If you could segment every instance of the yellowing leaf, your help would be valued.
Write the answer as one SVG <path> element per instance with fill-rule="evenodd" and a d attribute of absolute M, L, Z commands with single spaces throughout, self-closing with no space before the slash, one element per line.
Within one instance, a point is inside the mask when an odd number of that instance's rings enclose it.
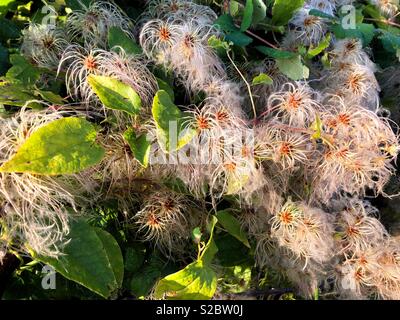
<path fill-rule="evenodd" d="M 156 299 L 160 299 L 164 298 L 172 300 L 207 300 L 212 298 L 217 288 L 217 277 L 215 272 L 209 267 L 205 266 L 203 262 L 200 260 L 190 264 L 183 269 L 160 280 L 156 286 L 154 294 Z"/>
<path fill-rule="evenodd" d="M 82 118 L 69 117 L 56 120 L 40 128 L 32 134 L 18 150 L 14 156 L 0 167 L 0 172 L 13 172 L 50 175 L 70 174 L 79 172 L 100 162 L 104 154 L 104 149 L 96 143 L 97 132 L 92 124 Z"/>

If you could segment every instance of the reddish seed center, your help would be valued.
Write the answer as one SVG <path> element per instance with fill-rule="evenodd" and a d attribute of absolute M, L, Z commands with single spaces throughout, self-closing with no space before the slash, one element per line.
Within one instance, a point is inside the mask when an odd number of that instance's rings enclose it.
<path fill-rule="evenodd" d="M 90 56 L 86 58 L 84 62 L 85 68 L 90 71 L 96 70 L 97 68 L 97 64 L 95 60 L 92 56 Z"/>
<path fill-rule="evenodd" d="M 279 152 L 283 155 L 287 155 L 291 154 L 292 150 L 292 148 L 290 144 L 286 142 L 283 142 L 280 147 Z"/>
<path fill-rule="evenodd" d="M 163 41 L 169 41 L 171 36 L 170 31 L 165 27 L 161 27 L 161 29 L 159 31 L 159 38 Z"/>
<path fill-rule="evenodd" d="M 231 172 L 235 171 L 236 167 L 236 164 L 232 162 L 224 164 L 224 167 L 227 171 Z"/>
<path fill-rule="evenodd" d="M 293 217 L 291 213 L 291 212 L 286 210 L 286 211 L 281 212 L 279 216 L 280 221 L 284 224 L 289 224 L 293 221 Z"/>
<path fill-rule="evenodd" d="M 155 226 L 159 225 L 159 218 L 158 218 L 153 214 L 151 214 L 147 222 L 147 224 L 151 226 Z"/>
<path fill-rule="evenodd" d="M 338 116 L 338 121 L 343 124 L 345 125 L 349 125 L 350 123 L 350 119 L 351 119 L 349 115 L 344 113 Z"/>
<path fill-rule="evenodd" d="M 345 149 L 339 150 L 336 154 L 336 156 L 339 158 L 345 158 L 348 153 L 349 149 L 347 148 L 343 148 Z"/>
<path fill-rule="evenodd" d="M 229 117 L 227 113 L 223 111 L 218 111 L 216 114 L 216 120 L 220 122 L 224 122 L 224 121 L 228 120 Z"/>
<path fill-rule="evenodd" d="M 297 97 L 294 95 L 290 95 L 288 101 L 288 105 L 290 108 L 297 109 L 299 107 L 302 100 L 301 97 Z"/>
<path fill-rule="evenodd" d="M 198 117 L 197 118 L 197 124 L 199 129 L 202 130 L 206 130 L 210 128 L 208 120 L 204 117 L 200 116 Z"/>
<path fill-rule="evenodd" d="M 358 228 L 357 230 L 355 227 L 353 227 L 351 226 L 347 228 L 346 232 L 348 235 L 353 237 L 354 236 L 358 236 L 359 234 Z"/>

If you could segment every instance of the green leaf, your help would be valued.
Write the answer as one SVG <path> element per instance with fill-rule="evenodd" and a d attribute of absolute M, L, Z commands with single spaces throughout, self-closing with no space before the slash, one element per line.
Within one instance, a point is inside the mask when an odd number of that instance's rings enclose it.
<path fill-rule="evenodd" d="M 250 249 L 244 245 L 244 244 L 228 233 L 224 232 L 215 235 L 215 242 L 218 248 L 218 252 L 216 256 L 216 259 L 219 265 L 226 267 L 231 267 L 242 264 L 247 264 L 251 265 L 254 264 L 254 258 L 251 253 Z M 236 254 L 231 254 L 234 252 Z"/>
<path fill-rule="evenodd" d="M 37 89 L 34 89 L 35 94 L 38 94 L 40 97 L 46 101 L 56 105 L 63 105 L 65 102 L 65 100 L 60 96 L 51 91 L 45 91 Z"/>
<path fill-rule="evenodd" d="M 164 298 L 172 300 L 207 300 L 212 298 L 217 288 L 217 277 L 214 271 L 209 267 L 204 265 L 203 261 L 195 261 L 187 266 L 182 270 L 168 276 L 159 281 L 155 289 L 154 296 L 158 299 Z"/>
<path fill-rule="evenodd" d="M 231 42 L 236 45 L 242 47 L 244 47 L 252 43 L 253 41 L 253 39 L 242 32 L 238 31 L 233 31 L 235 32 L 228 33 L 225 37 L 226 40 Z"/>
<path fill-rule="evenodd" d="M 227 187 L 226 194 L 229 195 L 234 195 L 240 192 L 247 183 L 249 183 L 250 176 L 247 172 L 247 170 L 243 170 L 243 172 L 239 177 L 235 174 L 231 173 L 228 173 L 226 177 L 227 183 Z M 246 167 L 247 163 L 242 163 L 241 166 Z"/>
<path fill-rule="evenodd" d="M 122 48 L 126 53 L 133 55 L 137 54 L 141 54 L 143 52 L 141 48 L 135 41 L 135 40 L 130 38 L 121 28 L 114 26 L 109 29 L 108 36 L 108 44 L 110 48 L 115 48 L 118 52 L 118 47 Z"/>
<path fill-rule="evenodd" d="M 244 10 L 243 18 L 240 29 L 243 32 L 247 30 L 251 25 L 252 24 L 254 7 L 253 4 L 253 0 L 246 0 L 246 2 Z"/>
<path fill-rule="evenodd" d="M 248 265 L 244 264 L 242 265 L 238 265 L 231 267 L 224 267 L 223 272 L 222 280 L 219 284 L 223 292 L 228 293 L 239 293 L 244 292 L 251 289 L 251 280 L 252 268 Z"/>
<path fill-rule="evenodd" d="M 33 252 L 33 258 L 49 265 L 65 277 L 82 285 L 105 298 L 109 298 L 111 294 L 122 286 L 124 267 L 122 255 L 121 251 L 115 239 L 108 233 L 101 229 L 92 227 L 81 219 L 72 222 L 69 235 L 71 240 L 65 246 L 62 251 L 63 255 L 58 258 L 46 257 Z"/>
<path fill-rule="evenodd" d="M 232 17 L 226 14 L 221 16 L 216 20 L 214 24 L 226 33 L 225 39 L 229 42 L 229 41 L 235 44 L 236 45 L 244 47 L 253 42 L 253 39 L 245 34 L 238 28 L 236 27 Z"/>
<path fill-rule="evenodd" d="M 275 2 L 272 9 L 272 16 L 273 14 L 272 23 L 275 25 L 279 26 L 286 25 L 293 16 L 296 11 L 301 8 L 304 4 L 305 0 L 275 0 Z"/>
<path fill-rule="evenodd" d="M 273 79 L 271 77 L 264 73 L 260 73 L 259 75 L 253 78 L 252 85 L 258 85 L 263 84 L 269 85 L 273 84 Z"/>
<path fill-rule="evenodd" d="M 145 246 L 141 243 L 138 243 L 134 245 L 136 246 L 129 247 L 126 249 L 124 263 L 125 270 L 129 272 L 139 272 L 145 260 L 145 256 L 146 250 Z"/>
<path fill-rule="evenodd" d="M 157 133 L 157 138 L 160 145 L 164 152 L 172 152 L 180 149 L 192 140 L 192 138 L 196 135 L 196 131 L 190 127 L 184 128 L 184 115 L 172 101 L 170 96 L 165 90 L 159 90 L 154 97 L 152 111 L 153 117 L 156 123 Z"/>
<path fill-rule="evenodd" d="M 306 79 L 309 77 L 309 71 L 308 67 L 303 64 L 300 56 L 297 56 L 297 57 L 289 59 L 276 59 L 277 65 L 280 71 L 287 76 L 293 80 L 297 80 Z"/>
<path fill-rule="evenodd" d="M 200 260 L 206 265 L 210 265 L 213 259 L 218 251 L 218 249 L 215 243 L 214 238 L 214 232 L 215 226 L 218 221 L 218 219 L 216 216 L 212 215 L 211 220 L 208 225 L 208 229 L 210 236 L 208 241 L 206 245 L 200 254 L 199 259 Z"/>
<path fill-rule="evenodd" d="M 84 6 L 88 7 L 92 1 L 93 0 L 65 0 L 65 4 L 70 8 L 73 10 L 81 10 L 85 7 Z"/>
<path fill-rule="evenodd" d="M 240 30 L 236 27 L 233 19 L 232 16 L 228 15 L 229 14 L 225 14 L 218 17 L 218 19 L 214 22 L 214 26 L 215 25 L 221 29 L 223 31 L 228 32 L 236 31 Z"/>
<path fill-rule="evenodd" d="M 397 50 L 400 49 L 400 36 L 396 35 L 395 36 L 392 32 L 384 31 L 386 30 L 381 30 L 381 34 L 379 37 L 385 50 L 392 53 L 397 53 Z"/>
<path fill-rule="evenodd" d="M 13 106 L 18 106 L 20 107 L 25 105 L 29 101 L 33 100 L 38 98 L 32 93 L 32 91 L 30 88 L 24 85 L 6 80 L 1 81 L 3 79 L 0 79 L 0 105 L 1 104 Z M 35 107 L 37 103 L 28 105 L 31 107 Z"/>
<path fill-rule="evenodd" d="M 11 39 L 16 39 L 20 37 L 21 35 L 20 29 L 11 21 L 8 19 L 1 17 L 0 20 L 0 41 L 1 39 L 5 43 Z"/>
<path fill-rule="evenodd" d="M 136 159 L 140 162 L 143 167 L 147 168 L 148 166 L 151 148 L 151 144 L 147 139 L 147 138 L 146 134 L 143 134 L 138 137 L 136 137 L 135 131 L 131 128 L 127 130 L 126 130 L 123 136 L 129 145 L 132 152 Z"/>
<path fill-rule="evenodd" d="M 238 14 L 239 10 L 239 2 L 235 1 L 236 0 L 233 0 L 229 1 L 229 12 L 231 16 L 236 16 Z"/>
<path fill-rule="evenodd" d="M 307 13 L 310 15 L 319 17 L 332 20 L 336 20 L 338 19 L 334 16 L 332 16 L 322 11 L 316 9 L 312 9 Z"/>
<path fill-rule="evenodd" d="M 156 79 L 158 84 L 159 89 L 162 90 L 166 91 L 170 96 L 173 102 L 175 100 L 175 96 L 173 88 L 165 81 L 157 77 Z"/>
<path fill-rule="evenodd" d="M 329 33 L 327 36 L 325 36 L 323 40 L 319 43 L 317 47 L 314 48 L 310 47 L 307 53 L 307 57 L 310 58 L 312 58 L 318 55 L 323 52 L 326 48 L 328 48 L 330 44 L 331 36 Z"/>
<path fill-rule="evenodd" d="M 218 221 L 226 230 L 229 233 L 244 244 L 246 246 L 250 249 L 250 245 L 246 235 L 242 229 L 240 224 L 238 220 L 226 210 L 221 210 L 223 211 L 218 211 L 216 215 L 218 219 Z"/>
<path fill-rule="evenodd" d="M 336 24 L 331 27 L 334 34 L 336 38 L 341 39 L 350 38 L 361 39 L 363 43 L 364 47 L 369 45 L 373 38 L 374 38 L 375 32 L 375 27 L 371 24 L 359 23 L 356 25 L 356 29 L 344 29 L 341 24 Z"/>
<path fill-rule="evenodd" d="M 288 59 L 293 58 L 298 56 L 298 53 L 271 48 L 264 46 L 257 46 L 256 49 L 262 53 L 270 57 L 277 59 Z"/>
<path fill-rule="evenodd" d="M 14 54 L 10 56 L 10 60 L 12 67 L 8 71 L 6 75 L 7 79 L 13 80 L 13 79 L 17 80 L 23 84 L 33 84 L 39 79 L 42 72 L 39 68 L 32 66 L 22 55 L 18 54 Z"/>
<path fill-rule="evenodd" d="M 220 57 L 225 57 L 227 52 L 230 48 L 230 47 L 229 43 L 219 38 L 214 35 L 212 35 L 208 40 L 208 45 L 215 50 Z"/>
<path fill-rule="evenodd" d="M 253 22 L 252 22 L 254 26 L 263 21 L 266 17 L 267 6 L 265 4 L 263 0 L 253 0 L 253 8 L 254 6 L 253 13 Z"/>
<path fill-rule="evenodd" d="M 115 110 L 123 111 L 131 115 L 138 114 L 141 110 L 142 104 L 140 96 L 137 93 L 132 87 L 118 80 L 111 77 L 96 75 L 89 75 L 87 80 L 91 87 L 105 107 Z"/>
<path fill-rule="evenodd" d="M 100 162 L 103 157 L 105 151 L 102 147 L 96 144 L 96 139 L 97 133 L 93 125 L 82 118 L 68 117 L 53 121 L 36 130 L 18 149 L 14 156 L 0 167 L 0 172 L 13 172 L 49 175 L 71 174 L 79 172 Z"/>
<path fill-rule="evenodd" d="M 9 65 L 9 56 L 8 51 L 0 42 L 0 75 L 1 75 L 5 74 L 8 69 Z"/>
<path fill-rule="evenodd" d="M 200 227 L 195 227 L 197 228 L 193 229 L 192 234 L 192 238 L 193 242 L 197 244 L 200 243 L 202 237 L 202 233 Z"/>
<path fill-rule="evenodd" d="M 153 252 L 150 257 L 148 262 L 143 265 L 137 272 L 133 274 L 130 282 L 129 287 L 135 296 L 139 298 L 148 295 L 150 291 L 154 286 L 157 281 L 161 278 L 177 271 L 179 269 L 174 265 L 169 262 L 167 263 L 160 259 L 158 252 Z"/>
<path fill-rule="evenodd" d="M 376 6 L 372 5 L 368 5 L 363 7 L 363 10 L 366 15 L 371 17 L 376 20 L 374 22 L 379 28 L 384 29 L 388 29 L 388 25 L 384 23 L 386 20 L 386 18 L 382 16 L 379 10 Z"/>

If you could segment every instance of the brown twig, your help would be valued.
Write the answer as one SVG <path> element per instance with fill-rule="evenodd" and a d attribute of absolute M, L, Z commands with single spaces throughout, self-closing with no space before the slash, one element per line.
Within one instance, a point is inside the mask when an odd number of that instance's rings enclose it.
<path fill-rule="evenodd" d="M 400 29 L 400 24 L 387 20 L 383 20 L 370 18 L 365 18 L 365 20 L 370 21 L 378 22 L 393 26 L 399 27 Z"/>
<path fill-rule="evenodd" d="M 245 33 L 246 33 L 252 37 L 277 50 L 281 50 L 281 49 L 268 41 L 254 33 L 248 30 L 246 30 Z M 236 24 L 234 25 L 238 28 L 240 28 L 241 27 Z"/>

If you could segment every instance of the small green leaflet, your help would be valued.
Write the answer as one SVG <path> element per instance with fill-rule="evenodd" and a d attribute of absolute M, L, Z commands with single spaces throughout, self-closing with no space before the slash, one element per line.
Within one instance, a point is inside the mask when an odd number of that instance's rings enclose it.
<path fill-rule="evenodd" d="M 253 39 L 244 33 L 237 27 L 236 27 L 232 17 L 227 14 L 223 14 L 225 15 L 222 15 L 216 20 L 214 24 L 226 33 L 225 39 L 229 42 L 231 42 L 236 45 L 244 47 L 253 42 Z"/>
<path fill-rule="evenodd" d="M 308 14 L 311 15 L 327 19 L 333 20 L 337 20 L 338 19 L 334 16 L 332 16 L 322 11 L 315 9 L 311 9 Z"/>
<path fill-rule="evenodd" d="M 11 80 L 17 80 L 23 84 L 34 84 L 39 78 L 42 73 L 42 70 L 38 68 L 31 65 L 22 55 L 18 54 L 14 54 L 10 56 L 10 60 L 12 67 L 7 71 L 6 77 Z"/>
<path fill-rule="evenodd" d="M 109 47 L 114 49 L 114 50 L 118 51 L 118 48 L 122 48 L 126 53 L 133 55 L 142 53 L 142 49 L 141 48 L 134 40 L 127 36 L 127 35 L 121 28 L 114 26 L 109 29 L 108 37 L 108 41 Z"/>
<path fill-rule="evenodd" d="M 151 148 L 151 144 L 147 139 L 146 134 L 143 134 L 138 137 L 136 137 L 135 131 L 131 128 L 124 132 L 124 138 L 127 142 L 129 144 L 130 148 L 136 159 L 140 162 L 142 166 L 146 168 L 148 166 Z"/>
<path fill-rule="evenodd" d="M 252 24 L 255 26 L 259 23 L 263 21 L 266 17 L 267 7 L 263 0 L 253 0 L 253 8 L 254 6 L 253 13 L 253 19 Z"/>
<path fill-rule="evenodd" d="M 243 32 L 247 30 L 251 25 L 252 24 L 254 7 L 253 4 L 253 0 L 246 0 L 246 4 L 244 10 L 243 18 L 240 29 Z"/>
<path fill-rule="evenodd" d="M 303 64 L 302 61 L 301 56 L 298 56 L 293 58 L 287 59 L 276 59 L 276 62 L 278 67 L 280 71 L 291 79 L 294 80 L 298 80 L 307 79 L 309 76 L 309 71 L 308 67 Z"/>
<path fill-rule="evenodd" d="M 229 233 L 244 244 L 246 247 L 250 248 L 250 245 L 246 235 L 242 229 L 240 224 L 238 220 L 231 214 L 226 210 L 221 210 L 223 211 L 218 211 L 216 215 L 218 219 L 218 221 L 226 230 Z"/>
<path fill-rule="evenodd" d="M 252 85 L 259 85 L 264 84 L 269 85 L 273 84 L 273 81 L 271 77 L 264 73 L 260 73 L 259 75 L 253 78 Z"/>
<path fill-rule="evenodd" d="M 304 4 L 305 0 L 275 0 L 275 2 L 272 9 L 272 16 L 273 14 L 272 23 L 275 25 L 279 26 L 286 25 L 293 16 L 296 11 L 301 8 Z"/>
<path fill-rule="evenodd" d="M 211 220 L 208 227 L 210 234 L 209 240 L 202 251 L 199 254 L 199 258 L 195 261 L 187 266 L 185 268 L 162 279 L 157 284 L 154 292 L 156 299 L 185 300 L 203 300 L 210 299 L 213 297 L 217 287 L 217 276 L 210 266 L 211 262 L 218 250 L 218 249 L 213 239 L 213 234 L 215 226 L 218 220 L 215 216 L 211 216 Z"/>
<path fill-rule="evenodd" d="M 50 175 L 73 174 L 81 171 L 100 162 L 104 155 L 104 149 L 96 143 L 97 132 L 92 124 L 82 118 L 68 117 L 53 121 L 41 127 L 32 134 L 18 150 L 14 156 L 0 167 L 0 172 L 10 172 L 27 173 L 45 175 Z"/>
<path fill-rule="evenodd" d="M 203 261 L 199 260 L 190 264 L 183 269 L 160 280 L 156 286 L 154 293 L 156 299 L 161 299 L 163 298 L 171 300 L 207 300 L 212 298 L 217 288 L 217 277 L 215 272 L 209 267 L 204 265 Z"/>
<path fill-rule="evenodd" d="M 311 46 L 308 50 L 307 55 L 308 58 L 312 58 L 318 55 L 324 51 L 325 49 L 329 47 L 331 39 L 331 35 L 329 34 L 326 36 L 325 36 L 323 40 L 319 43 L 317 47 L 313 48 Z"/>
<path fill-rule="evenodd" d="M 89 75 L 87 80 L 92 89 L 96 94 L 104 105 L 106 107 L 110 109 L 122 111 L 132 115 L 138 114 L 140 112 L 142 105 L 141 98 L 132 87 L 118 80 L 111 77 L 96 75 Z"/>
<path fill-rule="evenodd" d="M 185 127 L 185 119 L 184 115 L 172 101 L 170 96 L 165 90 L 159 90 L 155 96 L 153 102 L 152 112 L 154 120 L 155 120 L 157 129 L 157 138 L 160 145 L 164 152 L 173 152 L 180 149 L 192 140 L 192 138 L 196 135 L 196 131 L 189 127 Z"/>

